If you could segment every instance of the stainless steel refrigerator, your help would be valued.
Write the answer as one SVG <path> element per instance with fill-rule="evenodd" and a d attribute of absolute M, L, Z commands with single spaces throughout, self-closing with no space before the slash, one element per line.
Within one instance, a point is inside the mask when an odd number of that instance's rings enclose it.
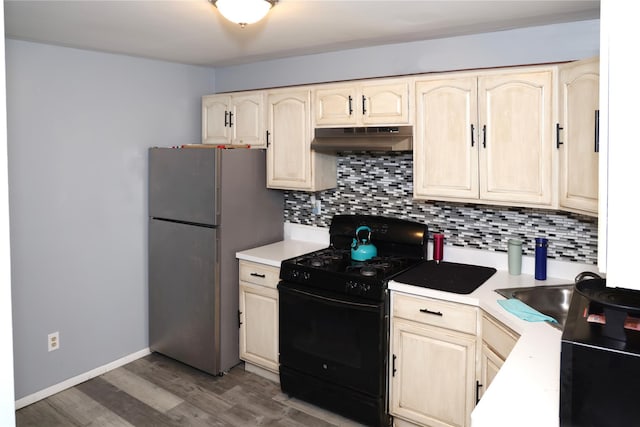
<path fill-rule="evenodd" d="M 149 148 L 149 226 L 148 230 L 149 342 L 150 349 L 212 374 L 219 374 L 239 363 L 238 264 L 234 254 L 238 251 L 278 241 L 283 238 L 283 197 L 282 192 L 266 188 L 266 164 L 265 151 L 253 149 L 185 148 Z"/>

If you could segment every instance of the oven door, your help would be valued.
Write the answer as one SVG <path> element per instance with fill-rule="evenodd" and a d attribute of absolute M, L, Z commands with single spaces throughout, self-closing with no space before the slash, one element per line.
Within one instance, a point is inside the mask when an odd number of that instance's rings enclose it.
<path fill-rule="evenodd" d="M 352 296 L 329 294 L 286 282 L 279 282 L 279 337 L 280 365 L 291 371 L 296 371 L 339 387 L 345 387 L 368 395 L 377 397 L 385 394 L 385 385 L 387 332 L 384 302 L 360 301 Z"/>

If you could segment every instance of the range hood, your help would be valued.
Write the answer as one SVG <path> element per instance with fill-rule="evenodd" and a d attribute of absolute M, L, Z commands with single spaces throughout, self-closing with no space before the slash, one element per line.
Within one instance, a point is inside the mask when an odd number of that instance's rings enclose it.
<path fill-rule="evenodd" d="M 318 151 L 330 152 L 349 151 L 412 151 L 413 126 L 400 126 L 390 127 L 356 127 L 334 128 L 316 128 L 314 139 L 311 144 L 312 149 Z"/>

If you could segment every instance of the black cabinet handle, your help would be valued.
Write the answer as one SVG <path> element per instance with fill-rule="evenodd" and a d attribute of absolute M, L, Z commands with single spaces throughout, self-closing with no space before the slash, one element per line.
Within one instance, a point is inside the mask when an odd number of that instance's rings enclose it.
<path fill-rule="evenodd" d="M 261 274 L 252 272 L 252 273 L 249 274 L 254 277 L 265 278 L 266 276 L 265 274 Z"/>
<path fill-rule="evenodd" d="M 348 98 L 349 108 L 349 116 L 351 116 L 353 112 L 353 99 L 351 95 L 350 94 Z"/>
<path fill-rule="evenodd" d="M 478 403 L 480 399 L 479 394 L 479 390 L 482 386 L 482 383 L 481 385 L 477 379 L 476 384 L 476 404 Z"/>
<path fill-rule="evenodd" d="M 559 125 L 559 123 L 557 123 L 556 126 L 556 145 L 558 150 L 563 143 L 560 139 L 560 131 L 564 129 L 564 128 Z"/>
<path fill-rule="evenodd" d="M 267 129 L 266 132 L 266 145 L 268 148 L 270 144 L 269 139 L 270 133 Z"/>
<path fill-rule="evenodd" d="M 471 135 L 471 147 L 473 147 L 475 143 L 474 138 L 474 131 L 475 129 L 473 124 L 470 125 Z"/>
<path fill-rule="evenodd" d="M 595 122 L 594 126 L 595 130 L 595 139 L 594 137 L 595 142 L 595 146 L 594 151 L 599 154 L 599 110 L 595 110 Z"/>
<path fill-rule="evenodd" d="M 228 120 L 228 116 L 229 112 L 227 111 L 225 111 L 224 127 L 225 126 L 226 128 L 229 124 Z"/>
<path fill-rule="evenodd" d="M 232 117 L 233 117 L 233 113 L 231 112 L 229 112 L 229 127 L 232 127 L 233 126 Z"/>
<path fill-rule="evenodd" d="M 392 357 L 392 377 L 395 377 L 396 369 L 396 357 L 395 353 Z"/>
<path fill-rule="evenodd" d="M 420 309 L 419 311 L 422 313 L 434 315 L 438 316 L 442 316 L 444 315 L 440 312 L 437 312 L 429 310 L 425 308 L 426 309 Z"/>
<path fill-rule="evenodd" d="M 486 125 L 483 125 L 483 141 L 482 145 L 483 143 L 483 148 L 486 148 Z"/>
<path fill-rule="evenodd" d="M 242 324 L 241 319 L 241 315 L 242 313 L 239 309 L 238 312 L 238 328 L 239 326 L 239 329 Z"/>
<path fill-rule="evenodd" d="M 366 98 L 363 94 L 362 97 L 362 112 L 364 116 L 366 113 Z"/>

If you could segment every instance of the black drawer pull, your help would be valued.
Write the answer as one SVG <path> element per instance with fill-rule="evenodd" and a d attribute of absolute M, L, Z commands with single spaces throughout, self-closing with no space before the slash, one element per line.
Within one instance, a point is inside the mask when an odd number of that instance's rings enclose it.
<path fill-rule="evenodd" d="M 419 311 L 422 313 L 434 315 L 439 316 L 443 316 L 443 314 L 441 312 L 437 312 L 426 309 L 420 309 Z"/>
<path fill-rule="evenodd" d="M 266 276 L 265 274 L 261 274 L 252 272 L 252 273 L 249 274 L 254 277 L 265 278 Z"/>

